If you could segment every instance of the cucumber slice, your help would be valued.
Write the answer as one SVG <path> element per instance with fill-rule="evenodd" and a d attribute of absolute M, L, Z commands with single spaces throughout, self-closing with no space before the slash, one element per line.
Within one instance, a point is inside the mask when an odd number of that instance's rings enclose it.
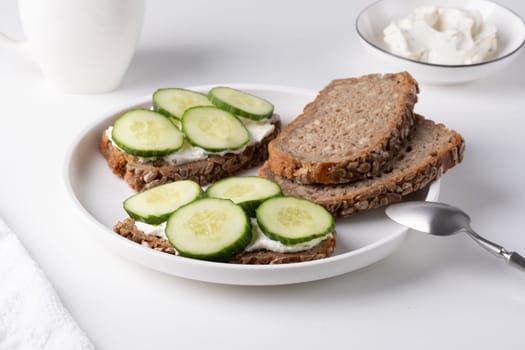
<path fill-rule="evenodd" d="M 163 115 L 153 111 L 142 109 L 135 109 L 122 114 L 115 122 L 112 131 L 112 139 L 123 150 L 130 154 L 143 157 L 162 156 L 176 151 L 182 147 L 184 139 L 183 135 L 179 129 Z"/>
<path fill-rule="evenodd" d="M 182 180 L 155 187 L 134 195 L 126 199 L 123 204 L 125 211 L 133 218 L 139 221 L 145 222 L 149 224 L 157 225 L 167 220 L 170 214 L 180 207 L 201 197 L 203 193 L 201 186 L 195 182 L 190 180 Z"/>
<path fill-rule="evenodd" d="M 203 106 L 189 108 L 184 114 L 182 120 L 182 130 L 191 144 L 212 152 L 238 149 L 242 147 L 250 141 L 250 136 L 249 132 L 242 122 L 235 116 L 228 112 L 215 107 Z"/>
<path fill-rule="evenodd" d="M 258 120 L 270 117 L 273 113 L 274 107 L 270 102 L 261 98 L 242 91 L 227 87 L 216 87 L 209 90 L 208 97 L 211 102 L 218 107 L 234 114 L 251 119 Z"/>
<path fill-rule="evenodd" d="M 177 88 L 165 88 L 159 89 L 152 96 L 154 110 L 168 117 L 177 119 L 181 119 L 184 111 L 191 107 L 200 106 L 213 106 L 205 94 L 185 89 Z"/>
<path fill-rule="evenodd" d="M 262 231 L 270 238 L 281 242 L 286 245 L 292 245 L 308 241 L 312 239 L 322 237 L 333 231 L 334 225 L 334 218 L 325 208 L 320 205 L 305 199 L 288 196 L 270 198 L 263 203 L 256 209 L 256 216 L 258 224 Z"/>
<path fill-rule="evenodd" d="M 194 258 L 217 261 L 226 261 L 235 255 L 243 251 L 252 239 L 251 225 L 248 217 L 241 207 L 229 200 L 210 198 L 205 198 L 190 203 L 176 210 L 168 219 L 165 232 L 169 241 L 181 255 Z"/>
<path fill-rule="evenodd" d="M 250 217 L 255 217 L 255 209 L 264 201 L 270 198 L 282 195 L 280 187 L 274 182 L 268 179 L 256 176 L 240 176 L 236 177 L 230 177 L 219 181 L 208 187 L 206 193 L 208 197 L 229 199 L 243 208 Z"/>

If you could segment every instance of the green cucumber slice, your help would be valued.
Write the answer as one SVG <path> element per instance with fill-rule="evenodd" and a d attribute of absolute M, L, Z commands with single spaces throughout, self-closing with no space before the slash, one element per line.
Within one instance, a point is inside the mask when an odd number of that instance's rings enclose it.
<path fill-rule="evenodd" d="M 190 180 L 183 180 L 157 186 L 134 195 L 128 198 L 123 202 L 123 206 L 126 212 L 134 219 L 154 225 L 157 225 L 167 220 L 171 213 L 180 207 L 201 197 L 203 193 L 201 186 L 195 182 Z"/>
<path fill-rule="evenodd" d="M 213 106 L 205 94 L 185 89 L 177 88 L 165 88 L 159 89 L 152 96 L 154 110 L 168 117 L 177 119 L 181 119 L 184 111 L 191 107 L 200 106 Z"/>
<path fill-rule="evenodd" d="M 211 89 L 208 94 L 208 97 L 211 102 L 218 107 L 234 114 L 251 119 L 258 120 L 270 117 L 273 113 L 274 107 L 269 101 L 245 92 L 232 88 L 219 86 Z"/>
<path fill-rule="evenodd" d="M 230 113 L 215 107 L 203 106 L 189 108 L 183 115 L 182 122 L 182 129 L 187 138 L 190 143 L 209 151 L 214 152 L 239 149 L 245 145 L 250 141 L 250 136 L 249 132 L 242 122 L 237 117 Z"/>
<path fill-rule="evenodd" d="M 184 139 L 183 135 L 179 129 L 163 115 L 156 112 L 144 109 L 135 109 L 127 112 L 120 116 L 115 122 L 112 131 L 112 139 L 121 149 L 130 154 L 143 157 L 162 156 L 176 151 L 182 147 Z"/>
<path fill-rule="evenodd" d="M 258 224 L 262 231 L 270 238 L 281 242 L 286 245 L 292 245 L 308 241 L 312 239 L 322 237 L 333 231 L 334 225 L 334 218 L 325 208 L 320 205 L 308 200 L 296 197 L 286 196 L 282 196 L 269 199 L 263 202 L 256 210 L 256 216 Z"/>
<path fill-rule="evenodd" d="M 226 178 L 215 183 L 208 187 L 206 194 L 208 197 L 229 199 L 243 208 L 250 217 L 255 217 L 255 210 L 262 202 L 270 198 L 282 195 L 280 187 L 274 182 L 268 179 L 256 176 L 238 176 Z"/>
<path fill-rule="evenodd" d="M 199 259 L 218 261 L 226 261 L 237 254 L 243 251 L 252 239 L 251 225 L 248 217 L 242 208 L 229 200 L 210 198 L 205 198 L 190 203 L 178 209 L 169 217 L 165 231 L 168 240 L 181 255 Z"/>

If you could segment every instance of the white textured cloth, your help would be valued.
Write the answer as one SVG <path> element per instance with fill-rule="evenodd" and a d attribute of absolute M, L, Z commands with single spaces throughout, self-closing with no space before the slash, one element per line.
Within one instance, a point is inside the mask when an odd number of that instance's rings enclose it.
<path fill-rule="evenodd" d="M 0 218 L 0 350 L 35 350 L 39 349 L 52 350 L 74 350 L 95 349 L 85 334 L 79 327 L 65 308 L 44 273 L 24 248 L 16 235 L 8 227 Z"/>

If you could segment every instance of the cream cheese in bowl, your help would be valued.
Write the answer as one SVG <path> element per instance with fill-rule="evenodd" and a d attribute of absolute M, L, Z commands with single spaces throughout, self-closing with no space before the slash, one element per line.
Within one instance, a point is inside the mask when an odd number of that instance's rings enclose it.
<path fill-rule="evenodd" d="M 495 57 L 497 50 L 496 28 L 494 24 L 484 21 L 479 11 L 448 7 L 427 6 L 417 8 L 407 16 L 391 22 L 383 31 L 384 39 L 392 53 L 411 59 L 423 62 L 448 65 L 460 65 L 480 63 Z"/>
<path fill-rule="evenodd" d="M 446 85 L 464 83 L 484 78 L 494 74 L 512 63 L 519 56 L 519 52 L 525 47 L 525 21 L 514 11 L 489 0 L 432 0 L 429 5 L 423 5 L 419 0 L 377 0 L 362 10 L 356 18 L 355 25 L 358 36 L 363 47 L 378 60 L 372 59 L 366 62 L 372 71 L 409 71 L 419 83 L 439 85 Z M 419 39 L 419 35 L 423 36 L 422 44 L 427 43 L 432 47 L 436 45 L 437 39 L 441 34 L 450 35 L 452 24 L 461 26 L 457 31 L 457 42 L 472 62 L 476 62 L 472 56 L 478 56 L 481 46 L 493 46 L 492 34 L 485 38 L 485 33 L 491 33 L 490 27 L 492 23 L 496 30 L 497 47 L 484 58 L 482 62 L 472 63 L 457 60 L 461 63 L 452 63 L 452 59 L 442 63 L 433 62 L 429 58 L 426 63 L 422 58 L 409 58 L 400 53 L 394 53 L 392 48 L 385 42 L 384 30 L 394 21 L 395 25 L 401 19 L 413 13 L 415 9 L 423 6 L 433 6 L 438 13 L 432 12 L 420 21 L 431 21 L 419 24 L 428 30 L 416 33 L 413 29 L 406 31 L 400 28 L 403 36 L 396 40 L 407 41 L 405 35 L 411 33 Z M 465 12 L 439 13 L 437 9 L 460 9 Z M 446 51 L 441 42 L 436 56 L 444 56 Z M 450 48 L 456 57 L 457 48 L 452 45 Z M 419 53 L 424 50 L 431 51 L 423 46 Z M 409 51 L 418 51 L 410 46 Z M 434 57 L 429 52 L 426 57 Z"/>

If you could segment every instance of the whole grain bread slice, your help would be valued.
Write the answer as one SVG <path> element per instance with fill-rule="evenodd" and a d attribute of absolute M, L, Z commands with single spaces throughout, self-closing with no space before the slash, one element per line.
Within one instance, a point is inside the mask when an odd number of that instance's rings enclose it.
<path fill-rule="evenodd" d="M 417 101 L 418 85 L 409 73 L 401 72 L 393 74 L 372 74 L 361 77 L 335 80 L 326 86 L 311 103 L 305 107 L 303 113 L 287 126 L 275 140 L 270 143 L 268 165 L 273 173 L 305 184 L 318 183 L 322 184 L 347 183 L 377 175 L 384 164 L 394 157 L 409 132 L 414 120 L 413 111 L 414 105 Z"/>
<path fill-rule="evenodd" d="M 389 162 L 383 171 L 375 177 L 350 184 L 328 185 L 304 185 L 273 173 L 267 163 L 259 170 L 259 175 L 276 181 L 281 187 L 284 194 L 307 198 L 322 205 L 336 217 L 348 217 L 362 211 L 388 205 L 401 200 L 403 196 L 425 187 L 432 181 L 438 178 L 449 169 L 462 161 L 465 145 L 463 138 L 455 131 L 447 129 L 444 125 L 435 123 L 420 116 L 416 116 L 414 127 L 396 158 Z"/>
<path fill-rule="evenodd" d="M 177 165 L 168 164 L 161 158 L 146 162 L 135 156 L 129 154 L 114 145 L 105 130 L 102 134 L 99 145 L 99 149 L 114 174 L 123 178 L 133 190 L 140 191 L 173 181 L 188 179 L 198 182 L 202 186 L 259 165 L 267 159 L 268 155 L 267 147 L 269 142 L 277 136 L 281 129 L 281 123 L 279 118 L 273 118 L 274 130 L 261 141 L 248 146 L 240 153 L 228 153 L 221 155 L 211 155 L 205 159 Z"/>
<path fill-rule="evenodd" d="M 241 253 L 232 258 L 229 262 L 241 264 L 279 264 L 308 261 L 320 259 L 328 257 L 334 252 L 336 244 L 336 234 L 334 230 L 331 235 L 316 246 L 308 250 L 294 253 L 282 253 L 265 250 L 261 250 Z M 165 238 L 153 235 L 146 234 L 136 227 L 134 219 L 129 218 L 118 222 L 113 229 L 116 233 L 128 239 L 137 243 L 162 252 L 175 255 L 176 251 Z"/>

